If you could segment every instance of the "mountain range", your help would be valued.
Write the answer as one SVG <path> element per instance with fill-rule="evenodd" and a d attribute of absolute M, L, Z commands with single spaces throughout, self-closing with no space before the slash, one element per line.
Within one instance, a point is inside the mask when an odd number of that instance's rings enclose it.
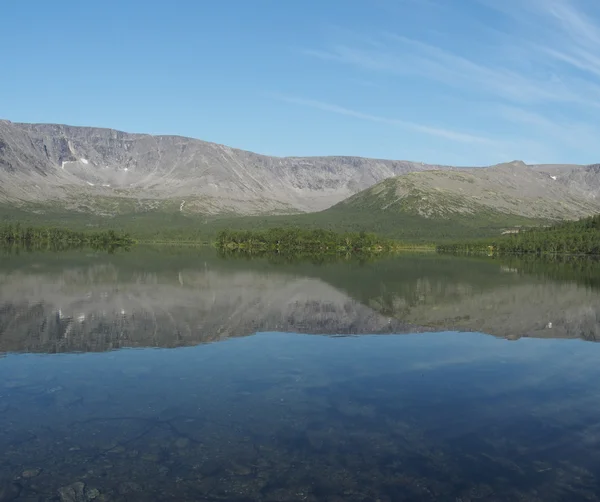
<path fill-rule="evenodd" d="M 518 161 L 487 167 L 455 167 L 414 162 L 337 156 L 327 157 L 271 157 L 186 137 L 133 134 L 107 129 L 49 124 L 27 124 L 0 121 L 0 206 L 41 214 L 53 211 L 107 218 L 123 215 L 162 213 L 184 216 L 223 217 L 288 215 L 319 212 L 319 221 L 342 221 L 342 227 L 349 227 L 349 222 L 364 221 L 363 226 L 391 227 L 407 218 L 420 223 L 451 220 L 464 224 L 505 226 L 577 218 L 600 212 L 600 165 L 528 165 Z M 296 217 L 293 221 L 301 225 L 305 219 Z"/>
<path fill-rule="evenodd" d="M 138 210 L 172 206 L 188 212 L 245 214 L 310 212 L 324 209 L 386 178 L 410 172 L 444 168 L 412 162 L 367 159 L 355 157 L 269 157 L 199 140 L 176 136 L 155 136 L 143 134 L 129 134 L 115 130 L 47 124 L 22 124 L 0 121 L 0 152 L 1 200 L 29 202 L 58 201 L 75 210 L 95 209 L 94 199 L 115 199 L 117 211 L 120 203 L 127 208 L 130 200 Z"/>

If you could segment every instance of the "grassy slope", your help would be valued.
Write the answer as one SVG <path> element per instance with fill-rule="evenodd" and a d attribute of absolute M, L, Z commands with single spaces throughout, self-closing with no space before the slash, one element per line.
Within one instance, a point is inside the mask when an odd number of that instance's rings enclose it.
<path fill-rule="evenodd" d="M 363 230 L 398 239 L 413 242 L 439 243 L 448 241 L 497 236 L 504 230 L 518 226 L 528 227 L 549 223 L 539 218 L 530 218 L 503 213 L 470 197 L 425 186 L 422 177 L 406 175 L 400 178 L 391 178 L 363 191 L 324 211 L 305 214 L 236 217 L 232 216 L 205 216 L 180 212 L 177 204 L 119 206 L 119 211 L 113 211 L 115 201 L 106 201 L 104 214 L 111 213 L 115 216 L 102 216 L 96 211 L 69 211 L 57 205 L 42 205 L 28 204 L 27 210 L 0 205 L 0 222 L 4 219 L 20 220 L 26 223 L 60 225 L 77 229 L 95 227 L 125 230 L 140 239 L 162 241 L 196 240 L 210 241 L 222 229 L 244 230 L 258 230 L 286 226 L 296 226 L 307 229 L 321 228 L 341 232 Z M 470 186 L 468 176 L 462 174 L 467 191 Z M 404 196 L 399 198 L 397 190 L 404 191 Z"/>
<path fill-rule="evenodd" d="M 552 185 L 546 187 L 555 197 L 523 199 L 513 177 L 520 175 L 519 180 L 536 193 L 536 187 L 547 180 L 524 166 L 509 166 L 464 172 L 441 172 L 431 171 L 390 178 L 356 194 L 325 211 L 314 213 L 239 217 L 232 214 L 216 216 L 201 215 L 199 211 L 212 212 L 206 207 L 207 201 L 189 199 L 182 214 L 179 201 L 157 201 L 118 197 L 114 198 L 90 197 L 84 200 L 78 199 L 65 209 L 58 202 L 39 205 L 29 203 L 21 209 L 0 205 L 0 221 L 10 219 L 38 225 L 60 225 L 76 229 L 94 227 L 127 231 L 139 239 L 155 241 L 211 241 L 222 229 L 243 230 L 261 230 L 276 227 L 295 226 L 307 229 L 321 229 L 349 232 L 366 231 L 409 242 L 438 244 L 452 241 L 499 236 L 504 230 L 519 227 L 533 227 L 552 223 L 559 219 L 592 212 L 592 205 L 583 205 L 569 198 L 563 205 L 558 201 Z"/>
<path fill-rule="evenodd" d="M 109 217 L 45 207 L 33 207 L 34 212 L 0 205 L 0 221 L 20 221 L 27 224 L 64 226 L 75 229 L 96 228 L 108 228 L 127 231 L 139 239 L 163 241 L 181 240 L 190 241 L 211 241 L 219 231 L 225 229 L 247 229 L 254 230 L 285 226 L 296 226 L 310 229 L 321 228 L 338 231 L 367 231 L 412 242 L 439 242 L 466 238 L 489 237 L 499 235 L 504 229 L 516 226 L 534 226 L 545 223 L 545 221 L 485 211 L 476 214 L 456 215 L 449 218 L 426 218 L 417 214 L 395 210 L 388 211 L 379 209 L 359 206 L 337 205 L 325 211 L 298 215 L 227 217 L 188 216 L 177 212 L 153 211 L 125 214 Z"/>

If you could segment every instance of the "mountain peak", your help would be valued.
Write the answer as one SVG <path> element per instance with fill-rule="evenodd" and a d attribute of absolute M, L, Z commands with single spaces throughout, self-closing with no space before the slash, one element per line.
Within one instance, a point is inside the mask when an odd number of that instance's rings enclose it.
<path fill-rule="evenodd" d="M 521 168 L 527 168 L 528 166 L 524 161 L 520 160 L 514 160 L 509 162 L 498 164 L 497 167 L 506 166 L 504 167 Z"/>

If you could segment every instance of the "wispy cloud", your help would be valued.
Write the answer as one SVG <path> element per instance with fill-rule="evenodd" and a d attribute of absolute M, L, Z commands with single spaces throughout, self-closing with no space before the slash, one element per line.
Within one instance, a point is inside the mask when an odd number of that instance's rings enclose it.
<path fill-rule="evenodd" d="M 600 50 L 600 30 L 592 18 L 583 11 L 576 8 L 574 4 L 565 0 L 550 0 L 545 3 L 536 0 L 539 6 L 539 12 L 546 15 L 555 25 L 554 36 L 546 38 L 543 48 L 548 55 L 560 61 L 585 72 L 591 73 L 596 77 L 600 76 L 600 58 L 597 54 Z"/>
<path fill-rule="evenodd" d="M 574 148 L 584 148 L 587 146 L 595 144 L 600 135 L 600 131 L 595 125 L 569 119 L 565 117 L 559 117 L 551 119 L 539 113 L 522 108 L 508 105 L 499 105 L 494 107 L 490 112 L 497 117 L 508 121 L 526 126 L 535 128 L 537 132 L 553 142 L 562 143 Z"/>
<path fill-rule="evenodd" d="M 559 25 L 562 26 L 564 32 L 568 34 L 573 40 L 579 44 L 597 48 L 600 43 L 600 31 L 595 24 L 594 20 L 590 17 L 582 10 L 577 8 L 575 3 L 570 0 L 535 0 L 535 3 L 539 9 L 554 18 Z"/>
<path fill-rule="evenodd" d="M 536 67 L 556 71 L 555 78 L 560 73 L 563 86 L 571 91 L 570 96 L 577 95 L 579 102 L 598 105 L 600 95 L 600 83 L 597 78 L 600 74 L 600 32 L 599 19 L 590 15 L 580 7 L 580 3 L 569 0 L 506 0 L 502 3 L 491 0 L 479 0 L 479 2 L 511 18 L 515 25 L 522 28 L 518 33 L 507 33 L 507 38 L 515 38 L 522 50 L 523 55 Z M 568 72 L 568 67 L 583 71 L 584 75 L 578 77 Z"/>
<path fill-rule="evenodd" d="M 273 94 L 272 97 L 281 101 L 301 106 L 341 115 L 352 117 L 357 119 L 380 123 L 402 128 L 458 142 L 468 143 L 494 144 L 493 140 L 485 137 L 416 123 L 399 119 L 379 116 L 365 113 L 333 104 L 315 100 L 279 94 Z"/>
<path fill-rule="evenodd" d="M 441 21 L 435 27 L 429 26 L 421 33 L 416 30 L 405 30 L 400 34 L 378 30 L 369 34 L 370 43 L 361 43 L 358 36 L 336 36 L 331 43 L 303 48 L 305 56 L 351 68 L 376 82 L 379 75 L 387 75 L 391 82 L 396 77 L 399 83 L 424 81 L 436 85 L 430 88 L 445 98 L 464 102 L 465 114 L 458 122 L 479 133 L 472 135 L 454 131 L 454 127 L 438 129 L 402 121 L 372 116 L 322 103 L 309 101 L 303 105 L 370 120 L 383 121 L 420 131 L 465 142 L 487 142 L 507 146 L 516 136 L 521 145 L 546 143 L 548 152 L 560 151 L 560 145 L 570 148 L 581 148 L 591 155 L 600 153 L 596 147 L 600 129 L 596 116 L 600 103 L 600 3 L 594 0 L 472 0 L 464 3 L 479 8 L 465 8 L 460 11 L 460 16 L 472 16 L 472 22 L 488 36 L 476 41 L 466 33 L 457 42 L 457 32 L 452 22 Z M 481 137 L 478 122 L 469 127 L 469 120 L 482 113 L 469 113 L 475 102 L 490 110 L 490 119 L 504 121 L 503 133 L 488 133 L 494 140 Z M 511 134 L 510 123 L 520 125 L 519 133 Z"/>
<path fill-rule="evenodd" d="M 561 79 L 549 77 L 547 71 L 540 75 L 527 75 L 505 67 L 482 64 L 432 45 L 405 37 L 389 34 L 385 37 L 388 41 L 385 50 L 350 46 L 341 44 L 335 45 L 327 50 L 318 50 L 310 49 L 302 51 L 307 55 L 322 59 L 355 66 L 368 71 L 377 71 L 401 75 L 415 75 L 436 81 L 455 88 L 470 89 L 480 94 L 491 94 L 504 99 L 524 103 L 538 103 L 546 101 L 563 102 L 579 102 L 583 97 Z"/>

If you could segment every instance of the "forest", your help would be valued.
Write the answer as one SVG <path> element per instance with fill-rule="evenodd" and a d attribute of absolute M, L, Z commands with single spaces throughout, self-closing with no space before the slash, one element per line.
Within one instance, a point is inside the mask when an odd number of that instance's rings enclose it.
<path fill-rule="evenodd" d="M 52 228 L 25 226 L 18 224 L 0 225 L 0 244 L 9 245 L 16 245 L 28 247 L 58 247 L 87 246 L 97 248 L 112 248 L 127 247 L 135 243 L 128 234 L 117 232 L 113 230 L 93 231 L 78 231 L 60 228 Z"/>
<path fill-rule="evenodd" d="M 517 233 L 505 235 L 494 239 L 485 239 L 473 241 L 461 241 L 453 243 L 438 245 L 436 249 L 440 252 L 458 253 L 516 254 L 535 254 L 539 255 L 548 254 L 600 255 L 600 214 L 576 221 L 566 222 L 550 226 L 523 230 Z"/>
<path fill-rule="evenodd" d="M 405 243 L 424 244 L 431 246 L 435 243 L 450 242 L 467 239 L 492 238 L 508 227 L 531 227 L 549 223 L 545 220 L 503 215 L 493 212 L 454 216 L 450 219 L 432 218 L 400 212 L 374 211 L 367 207 L 351 208 L 335 206 L 325 211 L 310 213 L 278 215 L 257 215 L 247 216 L 190 214 L 153 211 L 117 214 L 109 218 L 100 215 L 52 208 L 42 205 L 32 205 L 25 209 L 0 205 L 0 224 L 19 222 L 23 225 L 50 227 L 63 227 L 84 231 L 92 225 L 98 230 L 111 229 L 128 233 L 138 241 L 151 243 L 182 242 L 207 244 L 214 241 L 219 232 L 226 230 L 261 232 L 273 228 L 300 228 L 308 230 L 322 229 L 337 232 L 357 233 L 364 231 Z"/>
<path fill-rule="evenodd" d="M 217 235 L 216 244 L 220 250 L 237 250 L 249 253 L 280 252 L 286 253 L 293 252 L 328 254 L 353 253 L 368 253 L 372 254 L 392 251 L 400 248 L 400 244 L 396 241 L 380 237 L 373 233 L 361 232 L 348 232 L 340 233 L 328 230 L 313 230 L 298 228 L 273 228 L 262 231 L 243 231 L 223 230 Z"/>

